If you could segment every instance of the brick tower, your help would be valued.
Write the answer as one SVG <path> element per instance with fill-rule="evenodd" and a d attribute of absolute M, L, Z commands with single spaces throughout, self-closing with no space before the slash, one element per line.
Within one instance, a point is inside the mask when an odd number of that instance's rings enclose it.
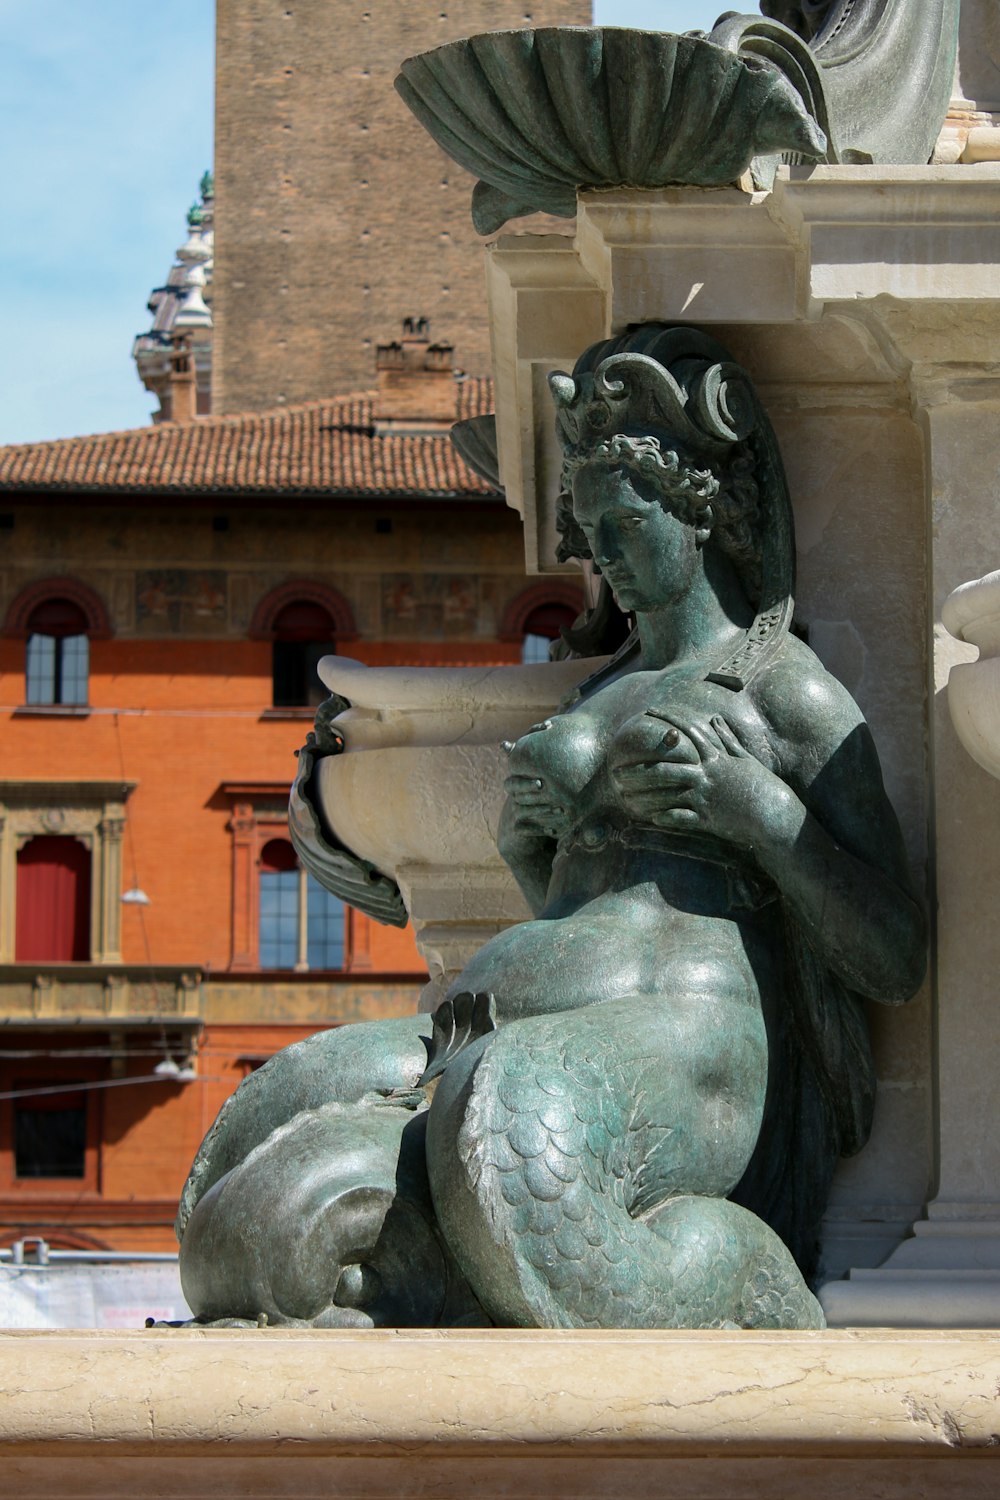
<path fill-rule="evenodd" d="M 410 116 L 391 85 L 402 58 L 474 32 L 531 25 L 590 23 L 590 0 L 295 0 L 217 0 L 215 264 L 213 410 L 218 413 L 261 409 L 370 386 L 376 344 L 406 316 L 428 318 L 433 334 L 454 342 L 469 373 L 486 373 L 489 359 L 480 246 L 468 216 L 472 180 L 443 154 Z"/>

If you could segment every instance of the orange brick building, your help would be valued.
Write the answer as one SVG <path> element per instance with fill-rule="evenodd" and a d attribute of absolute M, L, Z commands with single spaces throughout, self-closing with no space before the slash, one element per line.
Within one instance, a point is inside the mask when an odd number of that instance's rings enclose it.
<path fill-rule="evenodd" d="M 0 1245 L 36 1233 L 58 1246 L 173 1249 L 171 1218 L 188 1163 L 225 1097 L 261 1059 L 324 1025 L 413 1010 L 426 972 L 409 931 L 381 927 L 312 888 L 294 863 L 286 827 L 287 789 L 319 695 L 313 663 L 332 649 L 375 664 L 519 661 L 525 636 L 551 635 L 580 605 L 574 583 L 525 581 L 519 519 L 453 453 L 444 419 L 490 408 L 488 382 L 453 378 L 445 350 L 420 337 L 385 347 L 378 391 L 255 415 L 164 423 L 144 430 L 0 449 L 0 524 L 10 540 L 0 603 Z"/>
<path fill-rule="evenodd" d="M 225 1097 L 267 1055 L 321 1027 L 413 1010 L 426 973 L 411 935 L 342 908 L 298 870 L 286 831 L 287 789 L 318 698 L 315 661 L 336 649 L 373 664 L 499 663 L 539 654 L 582 604 L 571 580 L 526 581 L 519 518 L 455 457 L 446 432 L 453 419 L 491 409 L 481 247 L 468 215 L 472 179 L 448 162 L 391 90 L 402 57 L 478 29 L 589 22 L 588 0 L 542 0 L 528 12 L 513 0 L 464 0 L 460 7 L 399 0 L 217 0 L 216 179 L 206 174 L 175 264 L 148 304 L 154 319 L 133 348 L 141 379 L 160 404 L 151 429 L 0 449 L 0 810 L 0 1246 L 37 1234 L 59 1249 L 172 1250 L 175 1202 L 192 1156 Z M 421 319 L 454 336 L 469 379 L 453 371 L 449 344 L 432 344 Z M 376 343 L 407 312 L 421 316 L 404 339 Z"/>

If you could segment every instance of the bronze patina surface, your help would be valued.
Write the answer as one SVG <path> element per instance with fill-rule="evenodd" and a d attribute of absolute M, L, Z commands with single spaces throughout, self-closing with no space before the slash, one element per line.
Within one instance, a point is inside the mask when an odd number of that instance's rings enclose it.
<path fill-rule="evenodd" d="M 756 187 L 770 187 L 778 163 L 927 163 L 948 109 L 957 49 L 960 0 L 769 0 L 762 16 L 727 11 L 710 33 L 673 33 L 613 27 L 557 27 L 481 33 L 405 60 L 395 83 L 404 101 L 445 152 L 479 179 L 472 200 L 473 222 L 481 234 L 491 234 L 509 219 L 539 210 L 572 218 L 578 191 L 615 187 L 726 186 L 749 170 Z"/>
<path fill-rule="evenodd" d="M 482 947 L 434 1016 L 343 1028 L 289 1048 L 251 1076 L 223 1109 L 193 1168 L 178 1218 L 184 1291 L 197 1317 L 329 1326 L 493 1323 L 518 1326 L 810 1328 L 823 1322 L 807 1284 L 815 1269 L 818 1227 L 837 1157 L 860 1150 L 869 1132 L 875 1084 L 862 1002 L 904 1003 L 921 983 L 925 932 L 870 733 L 856 704 L 792 631 L 794 546 L 788 491 L 777 443 L 748 376 L 711 337 L 690 328 L 650 325 L 587 349 L 571 374 L 552 376 L 566 492 L 565 546 L 592 560 L 634 627 L 621 649 L 555 713 L 512 745 L 499 845 L 536 914 Z"/>

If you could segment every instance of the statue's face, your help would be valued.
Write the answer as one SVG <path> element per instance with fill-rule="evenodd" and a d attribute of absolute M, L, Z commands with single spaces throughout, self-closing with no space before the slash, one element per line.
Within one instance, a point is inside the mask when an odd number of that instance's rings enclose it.
<path fill-rule="evenodd" d="M 582 465 L 573 479 L 573 510 L 591 548 L 595 563 L 607 580 L 620 609 L 628 612 L 657 610 L 684 596 L 699 564 L 695 529 L 662 508 L 654 485 L 625 466 L 612 467 L 598 461 Z"/>

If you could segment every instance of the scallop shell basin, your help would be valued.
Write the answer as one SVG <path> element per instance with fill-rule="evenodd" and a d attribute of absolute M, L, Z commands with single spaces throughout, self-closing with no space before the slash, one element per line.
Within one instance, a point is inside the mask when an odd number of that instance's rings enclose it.
<path fill-rule="evenodd" d="M 647 188 L 684 184 L 719 187 L 736 181 L 754 157 L 788 151 L 815 158 L 825 151 L 826 140 L 786 77 L 759 59 L 715 45 L 701 36 L 617 28 L 554 27 L 482 33 L 410 58 L 402 64 L 395 88 L 434 139 L 455 160 L 487 184 L 487 192 L 524 212 L 539 209 L 565 216 L 575 213 L 577 189 L 628 186 Z M 489 217 L 488 205 L 480 202 L 480 215 L 474 217 Z"/>

